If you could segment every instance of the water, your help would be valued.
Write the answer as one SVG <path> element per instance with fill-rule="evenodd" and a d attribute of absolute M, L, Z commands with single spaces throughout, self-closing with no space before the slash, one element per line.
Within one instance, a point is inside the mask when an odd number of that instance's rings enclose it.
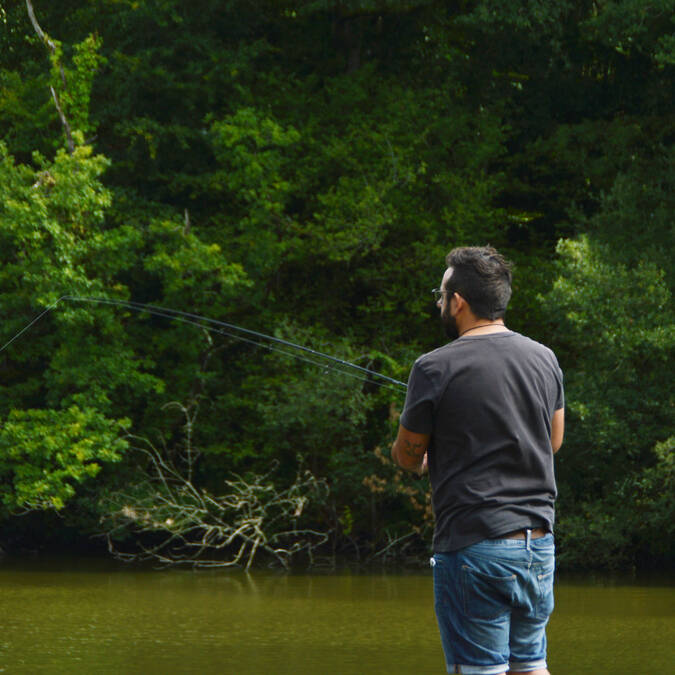
<path fill-rule="evenodd" d="M 136 570 L 98 562 L 54 560 L 25 566 L 10 562 L 0 566 L 0 673 L 114 673 L 118 674 L 191 673 L 306 675 L 388 673 L 414 675 L 445 672 L 433 610 L 430 571 L 411 574 L 377 574 L 285 575 L 269 572 L 212 571 L 208 572 Z M 549 628 L 549 664 L 553 675 L 675 673 L 675 587 L 664 584 L 577 582 L 561 580 L 556 587 L 556 609 Z"/>

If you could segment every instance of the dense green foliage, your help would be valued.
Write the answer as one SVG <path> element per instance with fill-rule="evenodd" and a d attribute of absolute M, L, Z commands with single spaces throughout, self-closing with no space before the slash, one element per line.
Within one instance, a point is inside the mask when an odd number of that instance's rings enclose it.
<path fill-rule="evenodd" d="M 63 295 L 102 296 L 182 309 L 274 334 L 404 379 L 415 356 L 442 341 L 429 291 L 441 278 L 445 253 L 455 245 L 492 243 L 517 263 L 509 325 L 555 348 L 566 376 L 567 436 L 559 457 L 559 542 L 564 566 L 628 567 L 672 562 L 675 520 L 673 458 L 673 272 L 675 0 L 544 1 L 324 0 L 64 0 L 55 4 L 34 0 L 35 14 L 53 49 L 34 30 L 23 2 L 0 7 L 0 300 L 3 344 Z M 304 466 L 329 484 L 330 494 L 310 515 L 332 532 L 331 551 L 367 558 L 412 531 L 424 542 L 430 520 L 425 482 L 396 472 L 386 457 L 402 395 L 182 323 L 108 306 L 63 301 L 1 353 L 0 516 L 10 532 L 0 544 L 20 546 L 24 533 L 15 513 L 56 508 L 83 538 L 98 531 L 111 493 L 136 482 L 145 469 L 128 436 L 147 438 L 177 463 L 189 433 L 195 484 L 216 494 L 232 472 L 266 474 L 275 459 L 281 488 Z M 190 427 L 169 403 L 174 400 L 192 412 Z M 55 101 L 72 133 L 72 154 Z"/>

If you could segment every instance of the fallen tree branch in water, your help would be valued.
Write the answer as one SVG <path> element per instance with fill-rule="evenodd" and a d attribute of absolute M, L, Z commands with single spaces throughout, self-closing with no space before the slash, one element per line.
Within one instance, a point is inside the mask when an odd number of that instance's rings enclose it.
<path fill-rule="evenodd" d="M 302 527 L 303 513 L 310 502 L 322 502 L 328 494 L 328 486 L 308 471 L 299 471 L 293 483 L 284 489 L 277 488 L 272 481 L 275 465 L 267 474 L 244 477 L 237 475 L 225 481 L 226 493 L 216 496 L 195 486 L 192 479 L 194 464 L 198 455 L 191 446 L 191 436 L 187 434 L 187 451 L 174 462 L 166 451 L 162 452 L 146 440 L 135 449 L 148 459 L 144 478 L 127 490 L 114 493 L 106 499 L 107 514 L 100 520 L 110 551 L 117 559 L 129 562 L 152 561 L 167 565 L 189 565 L 195 567 L 243 567 L 249 570 L 259 552 L 265 552 L 286 569 L 297 555 L 303 552 L 313 561 L 314 550 L 328 540 L 329 532 Z M 121 551 L 116 542 L 130 536 L 136 540 L 137 550 L 130 552 Z M 180 406 L 187 418 L 186 429 L 191 429 L 194 420 L 185 407 Z"/>

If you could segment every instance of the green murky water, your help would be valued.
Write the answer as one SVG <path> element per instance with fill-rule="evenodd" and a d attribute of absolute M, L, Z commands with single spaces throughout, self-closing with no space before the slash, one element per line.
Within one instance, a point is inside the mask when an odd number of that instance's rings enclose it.
<path fill-rule="evenodd" d="M 445 672 L 433 611 L 431 577 L 425 569 L 416 574 L 372 574 L 290 575 L 220 571 L 209 572 L 136 570 L 99 563 L 64 560 L 23 565 L 7 562 L 0 566 L 0 673 L 190 673 L 360 675 L 373 673 L 420 674 Z M 553 675 L 573 675 L 675 673 L 675 586 L 664 584 L 574 582 L 563 579 L 556 586 L 557 607 L 549 627 L 549 664 Z"/>

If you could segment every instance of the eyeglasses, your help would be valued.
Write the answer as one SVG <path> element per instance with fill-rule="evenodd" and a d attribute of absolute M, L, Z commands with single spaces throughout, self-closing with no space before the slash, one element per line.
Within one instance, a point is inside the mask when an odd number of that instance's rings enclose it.
<path fill-rule="evenodd" d="M 435 288 L 436 289 L 432 289 L 432 295 L 433 293 L 435 303 L 439 303 L 441 299 L 445 293 L 452 292 L 445 289 Z"/>

